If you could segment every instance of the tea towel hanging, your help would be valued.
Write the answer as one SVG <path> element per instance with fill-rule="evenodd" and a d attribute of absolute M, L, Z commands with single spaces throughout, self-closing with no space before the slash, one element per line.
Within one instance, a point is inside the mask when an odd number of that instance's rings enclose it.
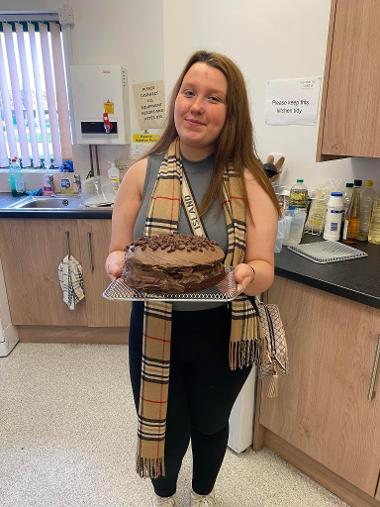
<path fill-rule="evenodd" d="M 59 264 L 58 269 L 58 278 L 63 294 L 63 300 L 70 310 L 75 310 L 75 305 L 85 298 L 83 276 L 83 270 L 81 265 L 76 258 L 70 254 L 68 231 L 66 233 L 66 242 L 67 254 Z"/>

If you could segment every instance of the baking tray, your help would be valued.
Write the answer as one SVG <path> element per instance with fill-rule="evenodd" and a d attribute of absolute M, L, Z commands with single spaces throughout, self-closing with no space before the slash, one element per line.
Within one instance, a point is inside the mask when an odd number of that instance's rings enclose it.
<path fill-rule="evenodd" d="M 238 295 L 237 286 L 234 278 L 233 269 L 227 269 L 225 278 L 219 282 L 216 286 L 191 293 L 172 294 L 164 293 L 149 293 L 131 288 L 125 282 L 121 277 L 112 281 L 102 294 L 105 299 L 116 301 L 144 301 L 148 300 L 172 302 L 227 302 L 235 299 Z"/>

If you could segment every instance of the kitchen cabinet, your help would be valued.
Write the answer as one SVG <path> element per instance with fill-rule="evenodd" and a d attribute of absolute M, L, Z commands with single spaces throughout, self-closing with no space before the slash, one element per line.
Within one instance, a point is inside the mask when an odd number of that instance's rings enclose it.
<path fill-rule="evenodd" d="M 12 321 L 13 325 L 53 325 L 78 326 L 87 325 L 86 305 L 82 302 L 77 305 L 75 311 L 70 311 L 62 300 L 62 292 L 58 281 L 57 268 L 66 253 L 65 232 L 69 235 L 71 253 L 76 259 L 80 259 L 79 237 L 75 220 L 26 220 L 0 220 L 0 251 Z"/>
<path fill-rule="evenodd" d="M 50 219 L 0 219 L 0 251 L 12 321 L 15 326 L 60 326 L 65 328 L 82 326 L 102 328 L 111 327 L 129 327 L 130 304 L 106 301 L 100 295 L 109 282 L 104 271 L 104 263 L 107 255 L 111 232 L 111 220 L 82 219 L 51 220 Z M 85 298 L 76 305 L 75 310 L 70 310 L 63 301 L 57 273 L 58 264 L 66 254 L 69 245 L 70 253 L 82 264 L 85 292 Z"/>
<path fill-rule="evenodd" d="M 380 68 L 378 64 L 380 57 L 380 3 L 376 0 L 332 0 L 331 7 L 329 32 L 326 57 L 317 153 L 317 161 L 343 157 L 380 157 Z"/>
<path fill-rule="evenodd" d="M 125 302 L 117 302 L 106 300 L 100 297 L 105 288 L 109 283 L 109 279 L 104 270 L 105 260 L 107 256 L 111 237 L 111 222 L 108 220 L 89 220 L 78 220 L 78 228 L 80 244 L 81 258 L 85 283 L 86 295 L 86 309 L 88 322 L 88 326 L 93 327 L 118 327 L 129 326 L 130 304 Z"/>
<path fill-rule="evenodd" d="M 380 379 L 373 375 L 373 366 L 380 333 L 380 311 L 335 295 L 277 276 L 274 286 L 268 292 L 268 301 L 278 303 L 285 327 L 289 352 L 289 374 L 280 380 L 279 397 L 275 399 L 266 399 L 266 380 L 262 382 L 258 420 L 265 434 L 267 430 L 306 455 L 371 498 L 371 503 L 350 503 L 350 505 L 378 505 L 374 498 L 380 500 L 380 489 L 378 485 L 380 470 L 380 395 L 368 400 L 369 386 L 373 378 L 374 392 L 380 391 Z"/>

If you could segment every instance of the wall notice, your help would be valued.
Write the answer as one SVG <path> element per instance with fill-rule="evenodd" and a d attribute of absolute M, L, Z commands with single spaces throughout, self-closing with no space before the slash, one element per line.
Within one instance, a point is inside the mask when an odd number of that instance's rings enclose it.
<path fill-rule="evenodd" d="M 162 80 L 160 81 L 154 81 L 136 84 L 133 85 L 136 109 L 138 114 L 139 126 L 141 130 L 153 129 L 158 128 L 162 128 L 163 124 L 165 111 L 164 92 L 164 84 Z"/>
<path fill-rule="evenodd" d="M 265 123 L 268 125 L 315 125 L 317 121 L 321 83 L 321 77 L 315 77 L 313 78 L 281 79 L 267 81 L 266 92 L 265 115 Z"/>

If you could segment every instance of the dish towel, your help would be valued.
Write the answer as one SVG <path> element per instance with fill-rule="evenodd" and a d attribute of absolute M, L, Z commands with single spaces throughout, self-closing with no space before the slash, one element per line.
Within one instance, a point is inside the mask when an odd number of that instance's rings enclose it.
<path fill-rule="evenodd" d="M 58 275 L 59 281 L 63 294 L 63 300 L 70 310 L 75 310 L 75 305 L 85 297 L 83 277 L 81 264 L 71 255 L 66 255 L 63 260 L 59 263 L 58 270 Z"/>

